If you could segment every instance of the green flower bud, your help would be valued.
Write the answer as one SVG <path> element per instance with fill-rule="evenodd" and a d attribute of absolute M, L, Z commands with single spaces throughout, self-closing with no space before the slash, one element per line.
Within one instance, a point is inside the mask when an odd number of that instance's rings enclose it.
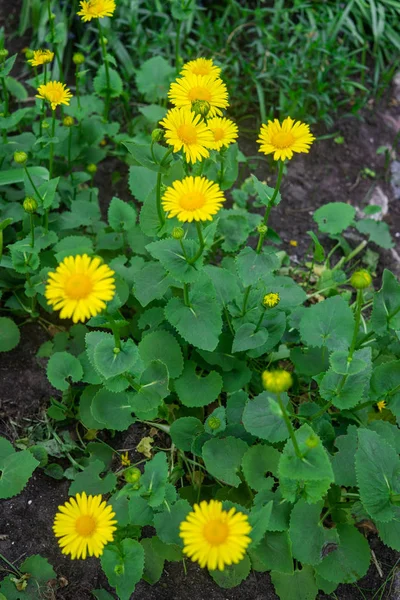
<path fill-rule="evenodd" d="M 9 51 L 7 49 L 3 48 L 4 49 L 0 49 L 0 63 L 3 63 L 5 61 L 9 54 Z"/>
<path fill-rule="evenodd" d="M 82 65 L 85 61 L 85 58 L 83 54 L 78 52 L 79 53 L 74 53 L 73 57 L 72 58 L 73 63 L 78 66 L 78 65 Z"/>
<path fill-rule="evenodd" d="M 28 47 L 25 51 L 25 56 L 28 61 L 34 57 L 34 51 L 29 48 Z"/>
<path fill-rule="evenodd" d="M 372 278 L 370 274 L 367 270 L 364 269 L 356 271 L 351 275 L 350 284 L 357 290 L 366 288 L 370 286 L 372 282 Z"/>
<path fill-rule="evenodd" d="M 153 142 L 158 142 L 162 140 L 164 136 L 164 132 L 161 128 L 157 128 L 153 130 L 151 136 Z"/>
<path fill-rule="evenodd" d="M 114 567 L 114 573 L 118 576 L 120 576 L 124 574 L 124 566 L 123 564 L 119 564 Z"/>
<path fill-rule="evenodd" d="M 317 435 L 313 434 L 312 434 L 306 439 L 305 443 L 307 447 L 311 449 L 317 447 L 319 444 L 319 439 Z"/>
<path fill-rule="evenodd" d="M 139 482 L 142 474 L 140 470 L 136 467 L 130 467 L 129 469 L 125 470 L 124 474 L 124 478 L 127 483 L 136 484 Z"/>
<path fill-rule="evenodd" d="M 214 416 L 212 416 L 208 419 L 207 423 L 210 429 L 213 430 L 217 430 L 221 426 L 221 422 L 219 418 Z"/>
<path fill-rule="evenodd" d="M 268 227 L 264 224 L 262 223 L 257 226 L 257 233 L 265 235 L 267 233 L 268 229 Z"/>
<path fill-rule="evenodd" d="M 200 116 L 205 117 L 207 116 L 209 112 L 211 107 L 209 102 L 205 100 L 196 100 L 192 102 L 191 107 L 192 112 L 193 112 L 197 115 L 202 115 Z"/>
<path fill-rule="evenodd" d="M 97 171 L 97 167 L 94 163 L 90 163 L 92 164 L 87 165 L 86 169 L 89 174 L 94 175 Z"/>
<path fill-rule="evenodd" d="M 31 197 L 26 197 L 23 203 L 23 208 L 26 213 L 31 214 L 35 213 L 38 207 L 38 204 L 35 198 Z"/>
<path fill-rule="evenodd" d="M 177 240 L 179 240 L 183 238 L 185 233 L 183 228 L 181 227 L 175 227 L 172 232 L 172 237 Z"/>
<path fill-rule="evenodd" d="M 75 122 L 74 118 L 70 116 L 65 116 L 63 120 L 63 125 L 66 127 L 71 127 L 73 126 Z"/>
<path fill-rule="evenodd" d="M 22 151 L 16 151 L 13 156 L 15 162 L 22 165 L 26 163 L 28 156 L 26 152 Z"/>
<path fill-rule="evenodd" d="M 50 125 L 48 121 L 43 121 L 42 126 L 43 129 L 46 129 L 50 127 Z"/>
<path fill-rule="evenodd" d="M 293 380 L 290 372 L 280 369 L 271 371 L 266 370 L 262 372 L 262 382 L 264 389 L 265 389 L 274 393 L 278 393 L 287 391 L 293 384 Z"/>

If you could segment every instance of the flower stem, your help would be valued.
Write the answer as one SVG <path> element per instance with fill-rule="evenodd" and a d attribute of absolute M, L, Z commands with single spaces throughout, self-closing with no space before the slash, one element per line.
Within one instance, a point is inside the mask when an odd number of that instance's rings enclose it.
<path fill-rule="evenodd" d="M 79 67 L 77 64 L 75 72 L 75 80 L 76 94 L 78 106 L 79 109 L 81 109 L 80 97 L 79 80 Z"/>
<path fill-rule="evenodd" d="M 283 161 L 279 161 L 278 166 L 278 175 L 274 191 L 271 197 L 264 216 L 263 223 L 266 227 L 267 225 L 270 213 L 274 204 L 276 198 L 279 192 L 283 175 L 284 163 Z M 261 251 L 265 233 L 260 233 L 256 251 L 258 255 Z"/>
<path fill-rule="evenodd" d="M 185 306 L 190 307 L 189 292 L 189 284 L 185 283 L 184 284 L 183 290 L 184 298 L 184 302 Z"/>
<path fill-rule="evenodd" d="M 53 179 L 52 178 L 53 171 L 54 153 L 54 144 L 53 139 L 55 135 L 55 111 L 53 108 L 52 113 L 52 117 L 51 136 L 52 140 L 50 144 L 50 148 L 49 169 L 49 180 Z"/>
<path fill-rule="evenodd" d="M 115 349 L 113 350 L 117 350 L 119 351 L 121 350 L 121 346 L 120 333 L 119 328 L 112 316 L 108 314 L 107 313 L 107 317 L 110 323 L 114 337 Z"/>
<path fill-rule="evenodd" d="M 280 394 L 278 392 L 277 396 L 279 405 L 281 409 L 283 418 L 287 427 L 295 452 L 298 458 L 303 459 L 295 434 L 293 427 L 288 415 Z"/>
<path fill-rule="evenodd" d="M 110 81 L 110 76 L 107 55 L 104 38 L 102 25 L 101 24 L 100 19 L 97 19 L 99 30 L 101 47 L 105 69 L 106 81 L 107 90 L 106 91 L 106 97 L 104 113 L 104 120 L 108 120 L 109 109 L 110 103 L 110 88 L 111 90 Z"/>
<path fill-rule="evenodd" d="M 162 173 L 162 169 L 165 165 L 166 160 L 173 151 L 172 147 L 167 150 L 167 151 L 161 161 L 160 166 L 157 177 L 156 192 L 157 211 L 160 223 L 160 227 L 164 226 L 165 221 L 165 217 L 164 212 L 161 205 L 161 191 Z"/>
<path fill-rule="evenodd" d="M 31 247 L 34 248 L 35 239 L 34 226 L 34 216 L 32 212 L 30 215 L 31 237 Z"/>
<path fill-rule="evenodd" d="M 363 292 L 360 288 L 357 292 L 356 306 L 355 313 L 355 323 L 352 340 L 348 356 L 348 360 L 352 358 L 355 350 L 359 330 L 363 300 Z"/>
<path fill-rule="evenodd" d="M 180 69 L 180 38 L 182 22 L 179 20 L 177 24 L 176 34 L 175 45 L 175 60 L 176 72 L 178 76 Z"/>
<path fill-rule="evenodd" d="M 246 288 L 244 296 L 242 312 L 242 316 L 244 316 L 246 312 L 247 304 L 249 296 L 252 287 L 251 285 Z"/>
<path fill-rule="evenodd" d="M 199 249 L 195 255 L 194 257 L 189 260 L 188 261 L 189 264 L 193 264 L 199 259 L 203 252 L 205 245 L 204 239 L 202 231 L 202 226 L 200 222 L 196 221 L 196 227 L 198 235 L 200 245 Z"/>
<path fill-rule="evenodd" d="M 34 191 L 43 206 L 43 199 L 41 195 L 38 190 L 38 189 L 33 180 L 26 165 L 24 165 L 24 169 L 27 176 L 34 190 Z"/>
<path fill-rule="evenodd" d="M 260 327 L 262 322 L 265 315 L 266 307 L 263 307 L 261 313 L 260 317 L 258 321 L 253 335 L 258 332 L 258 331 Z"/>

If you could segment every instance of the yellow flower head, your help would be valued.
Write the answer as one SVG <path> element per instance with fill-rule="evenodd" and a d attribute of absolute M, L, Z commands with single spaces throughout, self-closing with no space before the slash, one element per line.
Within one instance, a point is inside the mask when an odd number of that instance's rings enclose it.
<path fill-rule="evenodd" d="M 271 292 L 271 293 L 266 294 L 263 299 L 263 304 L 265 307 L 272 308 L 276 306 L 277 306 L 280 301 L 280 297 L 278 293 Z"/>
<path fill-rule="evenodd" d="M 296 247 L 298 246 L 298 242 L 295 240 L 290 240 L 289 243 L 289 245 L 293 246 L 291 247 Z"/>
<path fill-rule="evenodd" d="M 72 559 L 86 559 L 87 555 L 98 557 L 103 553 L 104 546 L 109 542 L 113 541 L 113 533 L 116 529 L 115 525 L 117 521 L 112 518 L 116 516 L 112 510 L 112 506 L 103 501 L 101 495 L 91 496 L 84 492 L 71 498 L 63 505 L 59 507 L 59 511 L 55 517 L 53 528 L 54 533 L 57 538 L 63 554 L 70 554 Z"/>
<path fill-rule="evenodd" d="M 203 177 L 197 176 L 188 176 L 181 181 L 177 180 L 167 189 L 162 198 L 162 205 L 165 211 L 169 213 L 167 218 L 177 217 L 179 221 L 183 222 L 202 221 L 212 220 L 212 216 L 218 212 L 225 200 L 223 193 L 220 189 L 219 185 Z"/>
<path fill-rule="evenodd" d="M 105 308 L 106 302 L 111 300 L 115 293 L 115 285 L 114 272 L 97 257 L 92 259 L 87 254 L 75 256 L 68 256 L 60 263 L 55 272 L 50 272 L 45 292 L 45 296 L 49 305 L 53 306 L 55 310 L 60 310 L 60 318 L 72 318 L 73 323 L 82 322 L 99 313 Z"/>
<path fill-rule="evenodd" d="M 126 467 L 130 466 L 131 462 L 129 458 L 129 456 L 128 452 L 126 452 L 121 454 L 121 465 Z"/>
<path fill-rule="evenodd" d="M 109 17 L 113 16 L 116 6 L 115 0 L 81 0 L 80 5 L 81 10 L 76 14 L 81 17 L 84 22 L 88 22 L 95 18 L 100 18 Z"/>
<path fill-rule="evenodd" d="M 180 73 L 183 77 L 189 74 L 198 75 L 213 76 L 214 78 L 218 78 L 221 72 L 221 69 L 213 63 L 212 59 L 200 58 L 187 62 L 183 67 Z"/>
<path fill-rule="evenodd" d="M 31 66 L 38 66 L 43 65 L 49 63 L 53 60 L 54 56 L 54 52 L 51 51 L 47 49 L 45 50 L 40 49 L 38 50 L 33 51 L 33 57 L 27 61 Z"/>
<path fill-rule="evenodd" d="M 386 401 L 382 400 L 376 403 L 378 404 L 376 405 L 380 413 L 381 412 L 386 408 Z"/>
<path fill-rule="evenodd" d="M 226 118 L 216 117 L 208 120 L 207 125 L 213 135 L 214 144 L 212 148 L 219 151 L 223 146 L 228 147 L 231 143 L 235 142 L 238 136 L 238 128 L 236 124 L 232 121 Z"/>
<path fill-rule="evenodd" d="M 209 502 L 203 501 L 199 504 L 195 504 L 193 510 L 180 525 L 180 536 L 183 540 L 184 546 L 183 552 L 190 557 L 192 561 L 199 563 L 202 568 L 207 567 L 211 570 L 224 570 L 226 565 L 237 564 L 243 559 L 246 549 L 251 541 L 249 534 L 251 530 L 247 515 L 237 511 L 234 507 L 227 511 L 223 511 L 221 501 L 212 500 Z"/>
<path fill-rule="evenodd" d="M 187 162 L 195 163 L 196 161 L 209 156 L 209 152 L 208 148 L 212 147 L 213 141 L 213 137 L 200 115 L 196 115 L 187 108 L 174 108 L 168 112 L 165 118 L 159 123 L 166 129 L 165 138 L 166 142 L 173 147 L 175 153 L 183 149 Z"/>
<path fill-rule="evenodd" d="M 268 370 L 263 371 L 262 376 L 262 383 L 264 388 L 269 391 L 274 393 L 278 393 L 286 391 L 292 386 L 293 380 L 290 372 L 283 370 L 279 369 L 279 370 L 268 371 Z"/>
<path fill-rule="evenodd" d="M 222 116 L 222 110 L 228 106 L 228 95 L 226 86 L 220 78 L 216 78 L 211 75 L 195 75 L 190 73 L 184 77 L 179 79 L 171 84 L 168 96 L 172 103 L 179 107 L 186 107 L 191 108 L 193 102 L 200 100 L 207 101 L 210 105 L 209 118 L 217 115 Z"/>
<path fill-rule="evenodd" d="M 50 103 L 52 110 L 55 110 L 57 106 L 62 104 L 69 105 L 70 100 L 72 96 L 71 92 L 63 83 L 55 81 L 51 81 L 47 83 L 39 86 L 38 93 L 35 97 L 46 100 Z"/>
<path fill-rule="evenodd" d="M 274 160 L 283 160 L 292 158 L 294 152 L 301 152 L 308 153 L 311 145 L 315 138 L 311 133 L 308 125 L 287 117 L 281 124 L 276 118 L 274 121 L 268 121 L 266 125 L 262 124 L 260 132 L 260 136 L 257 141 L 260 145 L 259 151 L 267 155 L 273 153 Z"/>

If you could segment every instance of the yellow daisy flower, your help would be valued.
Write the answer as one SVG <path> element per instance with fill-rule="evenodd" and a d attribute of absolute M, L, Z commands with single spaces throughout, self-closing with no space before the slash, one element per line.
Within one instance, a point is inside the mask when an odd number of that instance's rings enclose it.
<path fill-rule="evenodd" d="M 171 84 L 168 96 L 172 103 L 180 108 L 184 106 L 191 108 L 193 102 L 200 100 L 208 102 L 210 105 L 209 117 L 222 114 L 221 109 L 228 107 L 228 95 L 226 86 L 220 78 L 216 78 L 211 75 L 195 75 L 190 73 L 183 78 L 181 78 Z"/>
<path fill-rule="evenodd" d="M 290 372 L 281 369 L 270 371 L 266 370 L 262 372 L 262 383 L 264 388 L 269 391 L 274 393 L 278 393 L 286 391 L 292 386 L 293 382 L 292 376 Z"/>
<path fill-rule="evenodd" d="M 174 152 L 178 152 L 183 148 L 186 157 L 186 161 L 194 163 L 198 160 L 209 157 L 208 148 L 212 147 L 213 143 L 213 137 L 200 115 L 196 115 L 186 108 L 174 108 L 168 112 L 166 116 L 160 123 L 166 130 L 165 139 L 168 144 L 173 146 Z"/>
<path fill-rule="evenodd" d="M 238 135 L 238 128 L 236 124 L 232 121 L 230 119 L 218 117 L 213 118 L 208 120 L 207 125 L 213 135 L 214 141 L 213 149 L 217 150 L 219 151 L 223 146 L 227 147 L 237 139 Z"/>
<path fill-rule="evenodd" d="M 197 176 L 188 176 L 181 181 L 177 180 L 167 189 L 162 198 L 162 205 L 165 211 L 169 213 L 168 218 L 177 217 L 179 221 L 183 222 L 202 221 L 212 220 L 212 216 L 218 212 L 225 200 L 223 193 L 220 189 L 219 185 L 203 177 Z"/>
<path fill-rule="evenodd" d="M 57 538 L 63 554 L 70 554 L 72 559 L 86 559 L 87 555 L 98 557 L 103 553 L 104 546 L 109 542 L 113 542 L 113 533 L 116 529 L 115 525 L 117 521 L 112 518 L 116 516 L 110 505 L 103 501 L 101 495 L 91 496 L 84 492 L 71 498 L 63 505 L 58 507 L 59 511 L 55 517 L 53 528 L 54 533 Z"/>
<path fill-rule="evenodd" d="M 386 408 L 386 401 L 384 400 L 382 400 L 376 403 L 378 404 L 376 405 L 380 413 L 381 412 Z"/>
<path fill-rule="evenodd" d="M 237 511 L 234 507 L 227 511 L 223 511 L 221 501 L 212 500 L 209 502 L 203 501 L 199 504 L 195 504 L 194 509 L 180 525 L 180 536 L 183 540 L 184 546 L 183 552 L 190 557 L 192 561 L 199 563 L 202 568 L 207 567 L 211 570 L 224 570 L 226 565 L 237 564 L 243 559 L 246 549 L 252 540 L 248 534 L 252 531 L 246 514 Z"/>
<path fill-rule="evenodd" d="M 263 297 L 263 305 L 267 308 L 272 308 L 278 305 L 280 301 L 280 297 L 278 293 L 272 292 L 267 294 Z"/>
<path fill-rule="evenodd" d="M 212 59 L 199 58 L 192 61 L 187 62 L 183 67 L 180 73 L 183 77 L 189 74 L 200 75 L 210 75 L 214 77 L 214 78 L 218 78 L 221 72 L 221 69 L 213 63 Z"/>
<path fill-rule="evenodd" d="M 38 50 L 33 51 L 33 58 L 29 59 L 27 62 L 32 66 L 38 66 L 43 65 L 49 63 L 53 60 L 54 56 L 54 52 L 51 51 L 47 49 L 45 50 L 40 49 Z"/>
<path fill-rule="evenodd" d="M 74 323 L 85 320 L 100 313 L 106 307 L 106 302 L 111 300 L 115 293 L 115 285 L 114 272 L 97 257 L 92 259 L 87 254 L 74 256 L 68 256 L 60 263 L 55 272 L 50 272 L 45 292 L 45 296 L 49 305 L 53 306 L 54 310 L 60 310 L 60 318 L 72 318 Z"/>
<path fill-rule="evenodd" d="M 63 83 L 55 81 L 51 81 L 47 83 L 39 86 L 38 91 L 36 97 L 41 99 L 46 100 L 50 103 L 52 110 L 55 110 L 57 106 L 62 104 L 69 105 L 70 100 L 72 96 L 71 92 Z"/>
<path fill-rule="evenodd" d="M 267 155 L 274 153 L 273 160 L 283 160 L 292 158 L 294 152 L 299 152 L 309 153 L 309 148 L 315 139 L 311 133 L 308 125 L 298 121 L 296 122 L 288 116 L 281 124 L 276 118 L 274 121 L 268 121 L 266 125 L 262 124 L 260 132 L 260 136 L 257 141 L 260 145 L 259 151 Z"/>
<path fill-rule="evenodd" d="M 115 0 L 81 0 L 80 5 L 81 10 L 76 14 L 81 17 L 84 22 L 88 22 L 95 18 L 100 18 L 109 17 L 113 16 L 116 6 Z"/>

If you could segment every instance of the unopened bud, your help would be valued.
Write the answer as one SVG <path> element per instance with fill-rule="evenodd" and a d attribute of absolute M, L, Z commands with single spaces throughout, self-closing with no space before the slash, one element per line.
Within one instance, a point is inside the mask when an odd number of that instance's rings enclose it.
<path fill-rule="evenodd" d="M 48 121 L 43 121 L 42 126 L 43 129 L 46 129 L 50 127 L 50 125 Z"/>
<path fill-rule="evenodd" d="M 356 289 L 364 289 L 370 286 L 372 282 L 372 278 L 370 274 L 367 270 L 364 269 L 356 271 L 351 275 L 350 284 Z"/>
<path fill-rule="evenodd" d="M 179 240 L 183 238 L 185 233 L 183 228 L 181 227 L 175 227 L 172 232 L 172 237 L 177 240 Z"/>
<path fill-rule="evenodd" d="M 26 197 L 23 203 L 23 208 L 25 212 L 29 214 L 33 214 L 37 209 L 38 208 L 38 204 L 35 198 L 31 197 Z"/>
<path fill-rule="evenodd" d="M 5 61 L 9 54 L 9 51 L 7 49 L 3 48 L 4 49 L 0 49 L 0 63 L 3 63 Z"/>
<path fill-rule="evenodd" d="M 311 434 L 305 441 L 306 446 L 311 449 L 317 447 L 319 444 L 319 439 L 317 435 L 313 434 Z"/>
<path fill-rule="evenodd" d="M 127 483 L 136 484 L 139 482 L 142 474 L 140 470 L 136 467 L 130 467 L 130 468 L 124 471 L 124 478 Z"/>
<path fill-rule="evenodd" d="M 164 135 L 164 131 L 162 129 L 158 128 L 157 128 L 153 130 L 151 136 L 153 142 L 158 142 L 162 140 Z"/>
<path fill-rule="evenodd" d="M 28 156 L 26 152 L 22 151 L 16 151 L 13 156 L 15 162 L 22 165 L 26 163 Z"/>
<path fill-rule="evenodd" d="M 97 168 L 96 164 L 92 163 L 88 165 L 87 165 L 86 169 L 89 174 L 93 175 L 97 172 Z"/>
<path fill-rule="evenodd" d="M 212 416 L 208 419 L 207 423 L 210 429 L 213 430 L 217 430 L 221 426 L 221 422 L 219 418 L 214 416 Z"/>
<path fill-rule="evenodd" d="M 69 116 L 65 116 L 63 120 L 63 125 L 66 127 L 71 127 L 73 126 L 75 122 L 73 117 Z"/>
<path fill-rule="evenodd" d="M 268 227 L 264 224 L 262 223 L 257 226 L 257 232 L 260 234 L 265 235 L 267 233 L 268 229 Z"/>
<path fill-rule="evenodd" d="M 200 116 L 205 117 L 207 116 L 209 112 L 211 107 L 209 102 L 205 100 L 196 100 L 192 102 L 191 107 L 192 112 L 193 112 L 197 115 L 202 115 Z"/>
<path fill-rule="evenodd" d="M 26 48 L 24 52 L 25 52 L 25 56 L 28 61 L 34 57 L 34 51 L 29 48 Z"/>
<path fill-rule="evenodd" d="M 85 62 L 85 58 L 83 54 L 78 52 L 73 55 L 72 60 L 75 65 L 81 65 Z"/>

